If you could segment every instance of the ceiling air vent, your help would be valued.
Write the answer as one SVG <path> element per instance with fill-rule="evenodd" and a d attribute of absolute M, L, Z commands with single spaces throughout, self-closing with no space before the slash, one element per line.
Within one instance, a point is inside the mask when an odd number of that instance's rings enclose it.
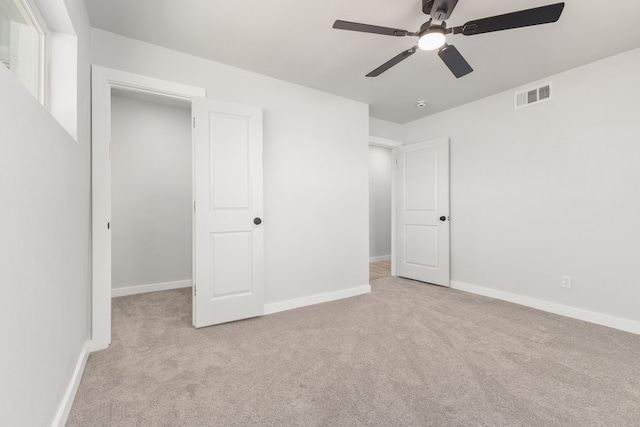
<path fill-rule="evenodd" d="M 539 87 L 529 89 L 515 93 L 514 102 L 515 100 L 515 109 L 521 108 L 542 102 L 547 101 L 551 99 L 551 83 L 547 83 Z"/>

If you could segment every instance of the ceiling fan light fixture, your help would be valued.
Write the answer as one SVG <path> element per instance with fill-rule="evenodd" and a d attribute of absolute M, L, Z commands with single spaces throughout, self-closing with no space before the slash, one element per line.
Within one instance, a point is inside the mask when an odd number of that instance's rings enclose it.
<path fill-rule="evenodd" d="M 445 44 L 446 37 L 443 29 L 439 28 L 433 28 L 435 29 L 430 29 L 421 36 L 420 37 L 418 43 L 418 47 L 423 50 L 433 50 L 437 49 L 441 47 Z"/>

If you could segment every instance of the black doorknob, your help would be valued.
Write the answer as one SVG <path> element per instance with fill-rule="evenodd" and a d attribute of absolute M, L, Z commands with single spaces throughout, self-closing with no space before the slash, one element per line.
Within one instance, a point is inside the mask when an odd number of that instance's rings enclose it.
<path fill-rule="evenodd" d="M 261 218 L 255 218 L 253 222 L 255 223 L 253 224 L 260 225 L 262 221 Z"/>
<path fill-rule="evenodd" d="M 440 219 L 440 221 L 446 221 L 446 217 L 444 216 L 442 216 L 438 219 Z"/>

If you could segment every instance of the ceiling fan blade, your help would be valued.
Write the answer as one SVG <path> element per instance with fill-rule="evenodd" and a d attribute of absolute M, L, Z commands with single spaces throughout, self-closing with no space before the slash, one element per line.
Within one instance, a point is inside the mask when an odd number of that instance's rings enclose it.
<path fill-rule="evenodd" d="M 473 35 L 491 32 L 531 26 L 556 22 L 559 19 L 564 7 L 565 3 L 558 3 L 554 4 L 510 13 L 467 22 L 461 27 L 452 28 L 449 32 L 456 34 L 461 33 L 464 35 Z"/>
<path fill-rule="evenodd" d="M 378 76 L 390 68 L 396 65 L 400 62 L 406 59 L 412 55 L 417 51 L 417 46 L 413 47 L 401 53 L 377 68 L 366 75 L 366 77 L 374 77 Z"/>
<path fill-rule="evenodd" d="M 333 28 L 338 29 L 362 32 L 386 35 L 393 36 L 398 36 L 398 37 L 410 35 L 415 36 L 416 34 L 406 30 L 391 28 L 353 22 L 337 20 L 333 23 Z"/>
<path fill-rule="evenodd" d="M 455 47 L 456 46 L 445 44 L 446 45 L 439 50 L 438 55 L 449 69 L 454 74 L 457 79 L 467 74 L 471 73 L 473 69 Z"/>

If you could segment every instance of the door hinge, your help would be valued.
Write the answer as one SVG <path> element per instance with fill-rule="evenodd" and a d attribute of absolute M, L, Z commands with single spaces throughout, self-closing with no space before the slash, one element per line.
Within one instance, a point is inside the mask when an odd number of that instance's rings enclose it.
<path fill-rule="evenodd" d="M 196 124 L 196 120 L 194 116 L 193 118 L 193 128 L 195 128 Z"/>
<path fill-rule="evenodd" d="M 196 203 L 194 200 L 193 205 L 193 209 L 195 213 L 196 210 Z"/>
<path fill-rule="evenodd" d="M 195 289 L 197 289 L 195 285 L 193 285 L 193 293 L 195 297 L 197 294 L 197 290 Z"/>

